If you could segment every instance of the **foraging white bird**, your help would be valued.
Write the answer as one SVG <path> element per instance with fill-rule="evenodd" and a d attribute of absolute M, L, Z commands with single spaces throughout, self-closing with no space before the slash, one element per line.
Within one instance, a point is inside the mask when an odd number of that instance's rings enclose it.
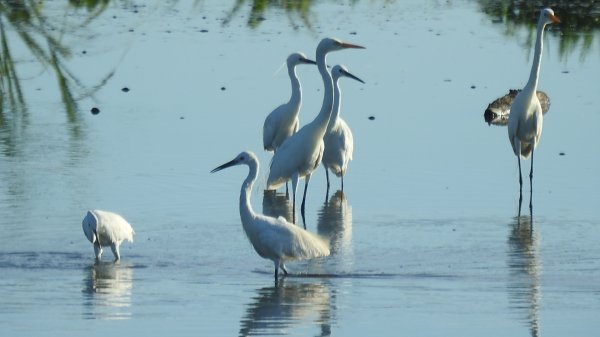
<path fill-rule="evenodd" d="M 265 151 L 276 151 L 283 141 L 289 137 L 297 131 L 299 126 L 299 119 L 298 117 L 302 101 L 302 88 L 296 72 L 296 66 L 302 64 L 316 64 L 316 62 L 307 58 L 303 53 L 293 53 L 287 57 L 287 67 L 292 89 L 292 93 L 288 102 L 279 106 L 275 109 L 266 117 L 263 127 L 263 143 Z"/>
<path fill-rule="evenodd" d="M 258 175 L 259 163 L 255 153 L 244 151 L 230 161 L 212 170 L 211 173 L 236 165 L 245 165 L 249 166 L 249 172 L 241 187 L 239 206 L 241 221 L 245 233 L 258 255 L 273 262 L 275 267 L 274 279 L 277 283 L 279 267 L 288 275 L 284 263 L 289 260 L 297 260 L 328 256 L 330 252 L 327 242 L 317 235 L 309 232 L 289 222 L 283 217 L 276 218 L 255 213 L 252 208 L 250 197 L 253 185 Z"/>
<path fill-rule="evenodd" d="M 340 117 L 341 93 L 339 86 L 339 79 L 342 77 L 349 77 L 364 84 L 364 81 L 350 73 L 346 67 L 342 65 L 335 65 L 331 71 L 334 88 L 334 100 L 332 114 L 324 138 L 324 149 L 322 161 L 326 173 L 327 183 L 327 190 L 329 190 L 330 184 L 328 171 L 331 170 L 336 176 L 341 178 L 341 189 L 343 192 L 343 178 L 347 170 L 348 162 L 352 160 L 353 148 L 353 138 L 351 130 L 345 121 Z"/>
<path fill-rule="evenodd" d="M 324 144 L 323 140 L 332 111 L 333 105 L 333 84 L 331 75 L 327 68 L 326 57 L 329 52 L 350 48 L 359 48 L 364 49 L 364 47 L 330 38 L 324 38 L 316 48 L 316 62 L 324 84 L 324 95 L 323 102 L 320 112 L 314 120 L 303 127 L 285 141 L 274 154 L 270 167 L 270 171 L 267 181 L 267 189 L 274 189 L 291 179 L 293 194 L 292 202 L 293 218 L 295 223 L 295 209 L 296 189 L 299 179 L 304 177 L 305 181 L 304 192 L 301 207 L 301 213 L 304 220 L 304 212 L 307 187 L 312 173 L 319 165 L 323 156 Z"/>
<path fill-rule="evenodd" d="M 543 48 L 543 34 L 545 26 L 552 23 L 560 23 L 559 18 L 555 16 L 553 10 L 549 8 L 546 8 L 541 10 L 537 26 L 537 34 L 534 53 L 534 58 L 529 79 L 526 85 L 516 96 L 511 107 L 508 122 L 508 136 L 514 152 L 518 159 L 520 191 L 519 206 L 519 210 L 522 199 L 522 191 L 521 158 L 526 159 L 531 155 L 530 182 L 530 211 L 532 207 L 533 151 L 538 143 L 542 132 L 543 120 L 542 108 L 536 93 L 539 77 L 540 67 Z"/>
<path fill-rule="evenodd" d="M 83 231 L 88 240 L 94 245 L 96 259 L 100 260 L 103 251 L 102 246 L 110 246 L 116 261 L 120 260 L 120 255 L 119 248 L 124 239 L 132 243 L 135 232 L 131 226 L 123 217 L 118 214 L 111 212 L 99 210 L 89 210 L 82 222 Z"/>

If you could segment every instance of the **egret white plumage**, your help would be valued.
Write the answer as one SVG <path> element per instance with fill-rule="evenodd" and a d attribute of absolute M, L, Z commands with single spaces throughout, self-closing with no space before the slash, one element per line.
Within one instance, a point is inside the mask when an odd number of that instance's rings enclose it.
<path fill-rule="evenodd" d="M 323 140 L 332 111 L 333 103 L 333 87 L 332 78 L 327 68 L 326 57 L 329 52 L 350 48 L 365 48 L 361 46 L 330 38 L 324 38 L 316 48 L 316 62 L 324 84 L 324 94 L 322 107 L 317 117 L 283 142 L 273 156 L 267 181 L 267 189 L 274 189 L 291 179 L 293 194 L 292 202 L 293 216 L 295 223 L 295 208 L 296 188 L 300 178 L 306 179 L 301 207 L 301 213 L 304 220 L 305 203 L 307 187 L 312 173 L 319 165 L 322 159 L 324 144 Z"/>
<path fill-rule="evenodd" d="M 322 161 L 326 173 L 327 185 L 327 191 L 330 187 L 329 174 L 330 169 L 336 176 L 341 178 L 341 189 L 343 192 L 343 178 L 347 170 L 348 162 L 352 159 L 353 149 L 353 136 L 350 128 L 344 120 L 340 117 L 341 101 L 341 91 L 339 85 L 339 79 L 342 77 L 347 77 L 355 80 L 364 83 L 361 79 L 350 73 L 346 67 L 342 65 L 335 65 L 331 71 L 334 88 L 334 100 L 332 114 L 324 138 L 324 149 Z"/>
<path fill-rule="evenodd" d="M 253 185 L 258 175 L 259 163 L 255 153 L 244 151 L 230 161 L 212 170 L 211 173 L 236 165 L 246 165 L 250 168 L 248 175 L 242 184 L 239 202 L 240 215 L 243 228 L 245 233 L 258 255 L 273 262 L 275 267 L 274 279 L 277 283 L 279 267 L 288 275 L 284 262 L 290 260 L 310 259 L 318 257 L 328 256 L 330 252 L 327 242 L 315 234 L 309 232 L 289 222 L 283 217 L 276 218 L 255 213 L 252 208 L 250 197 Z"/>
<path fill-rule="evenodd" d="M 83 231 L 88 240 L 94 245 L 96 259 L 100 260 L 103 251 L 102 246 L 110 246 L 116 261 L 120 260 L 120 256 L 119 247 L 124 240 L 133 242 L 134 231 L 130 224 L 120 215 L 112 212 L 99 210 L 89 210 L 82 222 Z"/>
<path fill-rule="evenodd" d="M 536 93 L 539 77 L 542 53 L 543 49 L 543 36 L 545 25 L 553 23 L 560 23 L 559 18 L 554 15 L 554 11 L 550 8 L 546 8 L 541 10 L 537 26 L 537 33 L 534 54 L 534 58 L 529 79 L 526 85 L 516 96 L 511 107 L 508 122 L 508 136 L 514 152 L 518 159 L 520 191 L 519 206 L 519 210 L 522 200 L 522 189 L 521 158 L 526 159 L 531 155 L 530 182 L 530 211 L 532 208 L 532 190 L 533 168 L 533 156 L 534 150 L 538 143 L 542 132 L 543 120 L 542 108 Z"/>
<path fill-rule="evenodd" d="M 263 127 L 263 143 L 265 151 L 276 151 L 283 141 L 297 131 L 299 126 L 299 119 L 298 117 L 302 102 L 302 88 L 296 72 L 296 66 L 302 64 L 316 64 L 316 62 L 307 58 L 303 53 L 294 53 L 289 55 L 286 62 L 292 90 L 291 96 L 288 102 L 279 106 L 275 109 L 266 117 Z"/>

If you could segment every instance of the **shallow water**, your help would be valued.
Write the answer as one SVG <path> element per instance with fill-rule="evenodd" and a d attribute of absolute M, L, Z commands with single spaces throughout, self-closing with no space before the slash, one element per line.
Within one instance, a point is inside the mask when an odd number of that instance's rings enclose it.
<path fill-rule="evenodd" d="M 518 171 L 504 128 L 485 125 L 482 113 L 489 102 L 526 82 L 532 62 L 525 27 L 515 26 L 513 35 L 493 18 L 481 13 L 476 2 L 360 2 L 353 5 L 313 4 L 310 30 L 297 16 L 272 8 L 257 28 L 246 27 L 248 4 L 225 25 L 221 24 L 233 5 L 220 3 L 131 6 L 113 4 L 81 31 L 65 38 L 73 50 L 67 66 L 85 83 L 95 83 L 114 70 L 114 75 L 91 97 L 79 99 L 75 120 L 68 118 L 52 73 L 40 71 L 22 45 L 13 51 L 24 63 L 22 84 L 28 107 L 26 115 L 8 114 L 0 133 L 0 335 L 36 335 L 177 334 L 184 335 L 278 335 L 549 336 L 593 336 L 600 326 L 597 317 L 600 310 L 600 241 L 598 204 L 600 153 L 592 138 L 600 118 L 595 103 L 600 72 L 598 34 L 584 58 L 578 44 L 571 53 L 560 54 L 557 34 L 546 34 L 540 86 L 552 98 L 540 145 L 535 153 L 534 206 L 531 218 L 526 205 L 518 218 Z M 262 163 L 262 174 L 251 197 L 256 211 L 290 217 L 290 206 L 282 194 L 263 194 L 270 155 L 262 151 L 260 132 L 265 115 L 289 97 L 287 73 L 278 69 L 290 52 L 303 51 L 312 56 L 317 42 L 326 35 L 365 45 L 367 49 L 332 53 L 328 58 L 330 64 L 343 63 L 367 84 L 342 80 L 342 114 L 354 132 L 355 150 L 341 195 L 336 178 L 327 197 L 322 167 L 311 177 L 306 208 L 306 229 L 331 238 L 331 257 L 287 265 L 292 274 L 274 287 L 271 262 L 259 258 L 245 238 L 239 222 L 238 193 L 247 169 L 239 167 L 213 174 L 208 172 L 245 149 L 255 151 Z M 94 264 L 92 247 L 83 235 L 80 223 L 89 208 L 114 210 L 130 221 L 136 230 L 135 243 L 121 246 L 122 262 L 112 265 L 108 251 L 101 264 Z M 305 66 L 298 69 L 305 92 L 300 124 L 310 121 L 320 108 L 322 85 L 315 69 Z M 96 116 L 88 112 L 93 106 L 101 110 Z"/>

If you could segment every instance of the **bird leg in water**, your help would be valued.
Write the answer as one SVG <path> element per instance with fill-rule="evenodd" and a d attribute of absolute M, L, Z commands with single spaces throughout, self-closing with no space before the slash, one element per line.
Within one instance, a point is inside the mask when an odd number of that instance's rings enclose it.
<path fill-rule="evenodd" d="M 533 169 L 534 151 L 534 146 L 532 146 L 531 161 L 531 165 L 529 177 L 530 179 L 530 202 L 529 204 L 530 212 L 532 212 L 532 196 L 533 188 L 532 184 L 533 174 Z"/>
<path fill-rule="evenodd" d="M 309 174 L 305 176 L 305 184 L 301 206 L 301 214 L 303 222 L 304 228 L 305 229 L 306 229 L 305 216 L 305 202 L 307 190 L 307 187 L 310 180 L 311 174 Z"/>
<path fill-rule="evenodd" d="M 329 171 L 327 167 L 324 165 L 325 166 L 326 174 L 327 188 L 327 192 L 329 191 L 330 185 L 329 175 L 328 171 Z"/>
<path fill-rule="evenodd" d="M 93 233 L 95 237 L 94 246 L 95 253 L 96 257 L 98 260 L 101 258 L 102 252 L 102 247 L 99 240 L 100 240 L 98 234 L 96 230 L 93 230 Z"/>
<path fill-rule="evenodd" d="M 292 221 L 295 225 L 296 215 L 295 217 L 296 194 L 297 186 L 299 179 L 299 175 L 296 173 L 294 173 L 291 178 L 292 182 L 292 194 L 293 194 L 292 198 L 292 202 L 293 208 L 292 206 L 293 211 L 292 216 Z"/>
<path fill-rule="evenodd" d="M 120 257 L 119 246 L 113 243 L 111 246 L 111 249 L 115 257 L 115 259 L 114 261 L 116 262 L 120 260 Z"/>
<path fill-rule="evenodd" d="M 517 155 L 518 160 L 519 178 L 520 189 L 519 192 L 519 205 L 521 205 L 522 199 L 522 186 L 523 182 L 522 179 L 521 170 L 520 155 Z"/>

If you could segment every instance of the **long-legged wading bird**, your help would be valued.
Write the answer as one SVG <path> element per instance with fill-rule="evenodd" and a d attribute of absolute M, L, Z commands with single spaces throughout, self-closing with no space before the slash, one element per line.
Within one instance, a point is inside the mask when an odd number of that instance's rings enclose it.
<path fill-rule="evenodd" d="M 346 122 L 339 116 L 341 106 L 341 92 L 339 86 L 339 79 L 342 77 L 348 77 L 363 83 L 364 81 L 350 73 L 346 67 L 342 65 L 335 65 L 331 71 L 334 88 L 334 101 L 332 113 L 324 138 L 324 149 L 322 162 L 325 169 L 327 184 L 327 191 L 329 190 L 330 184 L 328 171 L 331 170 L 336 176 L 341 178 L 341 189 L 343 192 L 343 179 L 347 169 L 348 163 L 352 158 L 353 150 L 353 138 L 351 130 Z"/>
<path fill-rule="evenodd" d="M 316 64 L 316 62 L 307 58 L 303 53 L 293 53 L 287 57 L 287 65 L 288 73 L 290 78 L 292 91 L 291 96 L 288 102 L 277 107 L 266 117 L 263 127 L 263 143 L 265 151 L 276 151 L 283 141 L 289 137 L 298 130 L 299 124 L 299 119 L 298 117 L 302 101 L 302 88 L 298 77 L 296 73 L 296 66 L 302 64 Z"/>
<path fill-rule="evenodd" d="M 124 239 L 132 243 L 135 232 L 131 226 L 123 217 L 118 214 L 111 212 L 99 210 L 89 210 L 82 222 L 83 231 L 88 240 L 94 245 L 96 259 L 100 260 L 103 251 L 102 246 L 110 246 L 116 261 L 120 260 L 120 255 L 119 248 Z"/>
<path fill-rule="evenodd" d="M 301 208 L 301 213 L 304 221 L 305 202 L 307 187 L 312 173 L 320 164 L 324 148 L 323 138 L 331 115 L 333 104 L 333 87 L 332 78 L 327 68 L 326 57 L 329 52 L 350 48 L 365 48 L 361 46 L 330 38 L 326 38 L 320 41 L 316 51 L 316 62 L 324 84 L 324 93 L 323 102 L 320 112 L 314 120 L 303 127 L 285 141 L 274 154 L 270 167 L 267 183 L 267 189 L 274 189 L 291 179 L 293 196 L 292 200 L 293 218 L 295 223 L 295 209 L 296 189 L 299 179 L 304 177 L 305 184 Z"/>
<path fill-rule="evenodd" d="M 542 108 L 536 93 L 538 83 L 543 47 L 543 34 L 545 26 L 552 23 L 559 23 L 560 21 L 554 14 L 553 10 L 549 8 L 541 9 L 540 17 L 537 26 L 537 34 L 534 53 L 534 58 L 529 79 L 526 85 L 518 94 L 515 98 L 511 107 L 508 122 L 508 134 L 514 153 L 517 157 L 519 170 L 519 181 L 520 187 L 519 210 L 522 200 L 522 189 L 521 158 L 526 159 L 531 155 L 530 182 L 530 202 L 529 206 L 532 210 L 533 151 L 538 144 L 542 131 L 543 119 Z"/>
<path fill-rule="evenodd" d="M 255 213 L 252 208 L 250 197 L 253 185 L 258 175 L 259 163 L 255 154 L 245 150 L 232 160 L 212 170 L 211 173 L 236 165 L 245 165 L 249 166 L 249 172 L 241 187 L 239 206 L 241 220 L 244 231 L 255 250 L 261 257 L 272 260 L 275 267 L 274 278 L 277 283 L 279 267 L 288 275 L 284 262 L 290 260 L 308 259 L 330 255 L 328 243 L 320 237 L 286 221 L 284 217 L 276 218 Z"/>

